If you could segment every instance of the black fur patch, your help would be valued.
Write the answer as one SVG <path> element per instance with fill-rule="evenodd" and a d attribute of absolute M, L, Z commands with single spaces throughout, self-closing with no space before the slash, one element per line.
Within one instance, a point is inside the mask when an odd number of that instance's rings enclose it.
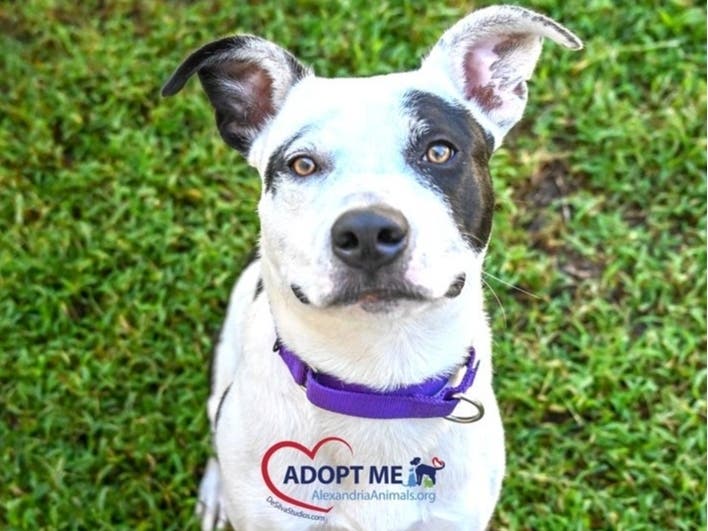
<path fill-rule="evenodd" d="M 273 100 L 274 76 L 286 76 L 292 85 L 307 75 L 308 71 L 298 60 L 285 50 L 261 38 L 248 35 L 239 35 L 221 39 L 208 44 L 191 54 L 177 69 L 161 90 L 164 97 L 178 93 L 192 75 L 197 74 L 214 109 L 218 129 L 225 142 L 246 156 L 257 133 L 269 119 L 276 114 L 282 102 Z M 245 49 L 251 53 L 245 54 L 241 52 Z"/>
<path fill-rule="evenodd" d="M 455 222 L 465 241 L 478 252 L 487 244 L 491 229 L 494 201 L 492 184 L 488 169 L 488 163 L 492 148 L 484 131 L 464 107 L 447 102 L 435 94 L 419 91 L 409 91 L 404 98 L 404 107 L 424 128 L 424 132 L 412 134 L 405 152 L 406 160 L 431 187 L 441 193 L 449 205 Z M 437 164 L 426 161 L 424 157 L 429 145 L 439 141 L 447 142 L 456 149 L 456 155 L 445 163 Z"/>
<path fill-rule="evenodd" d="M 217 427 L 221 412 L 224 401 L 230 390 L 231 386 L 231 384 L 229 384 L 229 385 L 225 390 L 220 399 L 217 409 L 214 422 L 214 431 L 216 431 L 216 427 Z"/>
<path fill-rule="evenodd" d="M 264 182 L 266 191 L 270 191 L 275 195 L 275 182 L 278 174 L 284 172 L 289 171 L 288 162 L 286 158 L 286 154 L 292 144 L 299 139 L 300 139 L 308 128 L 304 128 L 294 134 L 276 149 L 272 153 L 269 158 L 264 175 Z"/>
<path fill-rule="evenodd" d="M 255 291 L 254 296 L 254 300 L 262 293 L 263 289 L 263 282 L 262 278 L 259 278 L 257 282 Z"/>
<path fill-rule="evenodd" d="M 304 293 L 300 287 L 293 284 L 292 286 L 291 284 L 291 289 L 293 293 L 300 302 L 306 305 L 310 305 L 310 301 L 308 298 Z"/>

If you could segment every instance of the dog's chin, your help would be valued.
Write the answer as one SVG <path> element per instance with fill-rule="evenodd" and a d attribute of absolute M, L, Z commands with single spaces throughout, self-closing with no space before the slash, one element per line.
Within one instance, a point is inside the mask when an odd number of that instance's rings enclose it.
<path fill-rule="evenodd" d="M 320 303 L 314 304 L 299 285 L 292 284 L 291 289 L 296 298 L 303 304 L 312 305 L 325 309 L 330 308 L 357 307 L 369 313 L 388 313 L 405 304 L 419 305 L 446 298 L 454 298 L 460 295 L 465 285 L 466 276 L 463 272 L 451 282 L 448 289 L 442 297 L 436 297 L 429 290 L 407 282 L 398 281 L 382 283 L 361 283 L 346 282 L 327 296 Z"/>

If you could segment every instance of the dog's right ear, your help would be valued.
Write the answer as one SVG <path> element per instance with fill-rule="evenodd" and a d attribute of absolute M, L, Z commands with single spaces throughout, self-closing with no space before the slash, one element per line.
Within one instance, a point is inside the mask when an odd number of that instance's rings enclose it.
<path fill-rule="evenodd" d="M 193 74 L 198 73 L 202 85 L 215 111 L 217 126 L 222 137 L 226 143 L 246 156 L 253 142 L 265 125 L 278 111 L 292 86 L 312 72 L 287 51 L 269 41 L 249 35 L 224 38 L 208 44 L 191 54 L 176 70 L 162 88 L 162 96 L 170 96 L 178 93 Z"/>

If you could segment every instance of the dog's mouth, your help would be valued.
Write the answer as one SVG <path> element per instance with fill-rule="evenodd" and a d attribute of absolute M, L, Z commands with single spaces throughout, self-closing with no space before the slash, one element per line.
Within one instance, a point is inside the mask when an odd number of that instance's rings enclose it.
<path fill-rule="evenodd" d="M 397 281 L 398 282 L 374 283 L 361 283 L 349 282 L 342 285 L 322 303 L 317 305 L 323 307 L 338 307 L 354 305 L 359 305 L 367 311 L 380 311 L 385 310 L 402 301 L 429 301 L 434 299 L 427 290 L 409 283 Z M 466 273 L 461 273 L 454 278 L 444 296 L 446 298 L 454 298 L 460 295 L 466 283 Z M 296 298 L 302 303 L 308 305 L 312 302 L 299 285 L 292 284 L 291 289 Z"/>
<path fill-rule="evenodd" d="M 458 296 L 462 291 L 466 283 L 466 274 L 461 272 L 450 285 L 446 293 L 445 292 L 445 297 L 450 298 L 454 298 Z"/>
<path fill-rule="evenodd" d="M 421 301 L 428 298 L 422 290 L 413 286 L 405 285 L 368 288 L 361 287 L 350 287 L 339 291 L 327 300 L 327 306 L 342 306 L 354 304 L 370 305 L 380 303 L 389 303 L 406 300 L 415 301 Z"/>

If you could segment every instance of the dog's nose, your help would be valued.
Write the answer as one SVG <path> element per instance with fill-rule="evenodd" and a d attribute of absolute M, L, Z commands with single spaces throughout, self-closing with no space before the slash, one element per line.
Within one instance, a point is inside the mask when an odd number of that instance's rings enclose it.
<path fill-rule="evenodd" d="M 331 242 L 334 254 L 346 264 L 354 268 L 372 272 L 394 261 L 406 248 L 408 241 L 409 226 L 407 220 L 400 212 L 385 207 L 371 207 L 363 209 L 353 209 L 342 214 L 334 223 L 331 230 Z"/>

